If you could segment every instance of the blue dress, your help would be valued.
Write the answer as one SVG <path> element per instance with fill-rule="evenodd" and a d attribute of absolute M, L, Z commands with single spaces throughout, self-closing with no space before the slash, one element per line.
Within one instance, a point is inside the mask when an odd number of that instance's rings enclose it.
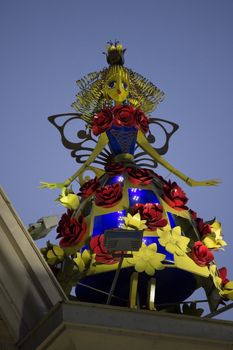
<path fill-rule="evenodd" d="M 140 169 L 136 164 L 133 157 L 135 149 L 138 130 L 134 127 L 113 126 L 106 131 L 109 142 L 109 148 L 111 152 L 111 162 L 119 162 L 124 169 L 121 173 L 117 173 L 106 171 L 106 173 L 99 178 L 100 189 L 107 186 L 111 186 L 115 184 L 120 184 L 123 194 L 121 200 L 114 206 L 102 208 L 94 204 L 97 196 L 95 192 L 81 203 L 82 210 L 89 205 L 88 215 L 89 229 L 89 241 L 96 237 L 100 237 L 107 229 L 118 229 L 122 228 L 123 218 L 128 212 L 132 212 L 136 204 L 144 204 L 149 203 L 162 205 L 163 187 L 166 181 L 161 177 L 147 169 L 150 179 L 142 182 L 140 178 Z M 172 267 L 174 264 L 174 255 L 168 252 L 164 247 L 160 245 L 155 227 L 148 236 L 144 233 L 143 242 L 147 245 L 156 243 L 158 252 L 165 255 L 166 268 L 155 273 L 156 279 L 156 291 L 155 302 L 157 309 L 163 308 L 165 304 L 181 302 L 191 295 L 196 288 L 196 279 L 193 273 Z M 76 288 L 76 295 L 79 301 L 83 301 L 99 303 L 106 303 L 107 297 L 116 271 L 109 271 L 83 278 Z M 119 277 L 111 304 L 121 306 L 127 306 L 130 286 L 130 277 L 135 268 L 129 267 L 127 268 L 122 268 Z M 151 277 L 144 272 L 139 274 L 139 285 L 138 289 L 140 304 L 141 307 L 145 307 L 147 303 L 147 286 L 148 282 Z M 163 219 L 172 228 L 178 225 L 182 225 L 183 218 L 179 215 L 179 211 L 174 216 L 174 208 L 169 212 L 166 206 L 163 210 Z M 189 236 L 195 235 L 192 220 L 186 220 L 184 227 L 189 226 Z M 88 245 L 84 245 L 81 250 L 88 248 Z M 77 210 L 76 217 L 80 214 L 80 209 Z M 184 236 L 188 234 L 183 231 Z M 139 176 L 134 178 L 135 174 Z"/>

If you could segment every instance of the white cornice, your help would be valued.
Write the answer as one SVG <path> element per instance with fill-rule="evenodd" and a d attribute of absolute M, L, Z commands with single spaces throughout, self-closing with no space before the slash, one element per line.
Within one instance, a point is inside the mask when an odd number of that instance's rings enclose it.
<path fill-rule="evenodd" d="M 47 264 L 44 260 L 40 252 L 22 223 L 11 203 L 2 189 L 0 187 L 0 315 L 6 324 L 12 336 L 15 341 L 26 335 L 41 319 L 45 315 L 48 313 L 51 308 L 60 301 L 67 299 L 62 289 Z"/>

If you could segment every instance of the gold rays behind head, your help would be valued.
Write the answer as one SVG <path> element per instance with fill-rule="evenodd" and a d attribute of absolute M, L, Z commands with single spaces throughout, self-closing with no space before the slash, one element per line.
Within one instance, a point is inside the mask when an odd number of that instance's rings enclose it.
<path fill-rule="evenodd" d="M 140 108 L 144 113 L 148 114 L 154 111 L 159 103 L 164 99 L 164 93 L 160 90 L 151 82 L 139 74 L 130 69 L 127 68 L 122 65 L 110 65 L 109 67 L 97 72 L 90 73 L 77 81 L 79 91 L 76 97 L 76 101 L 71 105 L 75 110 L 82 115 L 82 119 L 90 125 L 94 116 L 94 115 L 100 111 L 104 106 L 112 106 L 114 103 L 106 93 L 106 83 L 112 76 L 121 75 L 121 77 L 128 82 L 128 95 L 125 102 L 132 105 L 137 108 Z"/>

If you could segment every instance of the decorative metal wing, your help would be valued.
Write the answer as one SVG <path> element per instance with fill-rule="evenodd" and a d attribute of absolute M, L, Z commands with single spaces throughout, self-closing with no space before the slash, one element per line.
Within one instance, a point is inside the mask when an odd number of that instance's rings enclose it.
<path fill-rule="evenodd" d="M 77 163 L 84 163 L 88 158 L 97 144 L 98 138 L 93 136 L 91 133 L 91 129 L 86 128 L 85 126 L 81 126 L 84 122 L 79 113 L 69 113 L 65 114 L 59 114 L 48 117 L 49 122 L 57 128 L 60 133 L 62 143 L 64 147 L 71 150 L 71 156 L 75 159 Z M 98 156 L 93 163 L 96 163 L 102 165 L 106 164 L 107 160 L 111 157 L 111 153 L 109 149 L 105 148 Z"/>
<path fill-rule="evenodd" d="M 179 127 L 179 125 L 173 122 L 164 119 L 158 118 L 149 118 L 150 129 L 149 134 L 147 137 L 147 140 L 160 155 L 164 155 L 168 151 L 170 138 L 176 132 Z M 144 151 L 137 145 L 135 151 L 134 158 L 137 165 L 141 166 L 145 166 L 151 168 L 155 168 L 158 164 Z"/>
<path fill-rule="evenodd" d="M 97 144 L 98 138 L 91 134 L 91 129 L 85 128 L 81 129 L 80 126 L 81 122 L 84 122 L 79 113 L 69 113 L 65 114 L 59 114 L 48 117 L 49 122 L 57 128 L 60 133 L 63 146 L 71 151 L 71 156 L 79 163 L 84 163 L 88 158 Z M 166 153 L 169 145 L 169 141 L 171 137 L 179 127 L 177 124 L 160 118 L 149 118 L 150 130 L 147 139 L 161 156 Z M 155 168 L 157 164 L 145 151 L 141 150 L 139 146 L 136 146 L 134 157 L 137 165 L 151 168 Z M 106 147 L 93 162 L 104 166 L 108 160 L 112 157 L 111 153 L 108 147 Z"/>

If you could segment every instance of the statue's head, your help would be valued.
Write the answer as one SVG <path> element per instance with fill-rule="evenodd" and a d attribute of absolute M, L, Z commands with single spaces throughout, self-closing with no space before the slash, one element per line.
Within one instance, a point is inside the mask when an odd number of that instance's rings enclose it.
<path fill-rule="evenodd" d="M 111 67 L 110 67 L 108 72 L 107 73 L 105 82 L 104 87 L 104 94 L 107 99 L 111 99 L 117 103 L 118 104 L 123 102 L 128 99 L 129 91 L 129 80 L 127 72 L 126 72 L 122 66 L 116 65 Z"/>
<path fill-rule="evenodd" d="M 80 89 L 76 100 L 72 105 L 78 112 L 82 114 L 82 119 L 86 121 L 90 124 L 94 115 L 100 111 L 104 107 L 110 107 L 121 104 L 128 104 L 140 109 L 147 113 L 149 113 L 155 109 L 158 104 L 163 98 L 164 93 L 161 91 L 152 83 L 144 77 L 128 68 L 124 67 L 124 52 L 126 51 L 119 42 L 115 41 L 115 43 L 109 42 L 105 53 L 107 62 L 109 66 L 101 70 L 89 74 L 77 81 L 77 83 Z"/>
<path fill-rule="evenodd" d="M 123 49 L 122 45 L 117 42 L 113 43 L 109 41 L 107 48 L 107 52 L 105 53 L 106 57 L 109 67 L 106 72 L 105 80 L 103 90 L 104 88 L 104 94 L 107 99 L 111 99 L 118 104 L 124 102 L 127 98 L 129 94 L 129 77 L 127 71 L 123 66 L 124 62 L 124 53 L 126 49 Z"/>

